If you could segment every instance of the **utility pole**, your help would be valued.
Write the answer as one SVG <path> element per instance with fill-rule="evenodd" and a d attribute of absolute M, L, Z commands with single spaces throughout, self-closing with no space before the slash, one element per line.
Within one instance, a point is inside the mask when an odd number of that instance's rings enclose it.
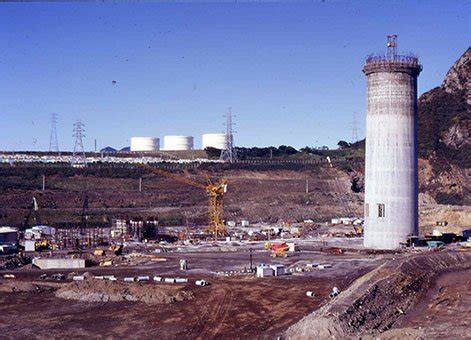
<path fill-rule="evenodd" d="M 254 271 L 253 270 L 253 248 L 251 247 L 249 248 L 250 254 L 250 272 Z"/>
<path fill-rule="evenodd" d="M 57 119 L 58 115 L 56 113 L 52 113 L 51 118 L 51 131 L 50 135 L 49 152 L 59 152 L 58 142 L 57 133 L 57 126 L 56 128 L 57 123 Z"/>
<path fill-rule="evenodd" d="M 226 115 L 226 148 L 221 151 L 220 160 L 231 163 L 235 162 L 237 160 L 235 147 L 234 144 L 233 133 L 234 133 L 233 129 L 232 112 L 232 108 L 230 107 L 228 108 L 228 112 Z"/>
<path fill-rule="evenodd" d="M 73 153 L 72 163 L 74 164 L 78 164 L 80 163 L 86 165 L 86 157 L 83 144 L 83 139 L 85 136 L 84 131 L 84 124 L 79 120 L 77 120 L 74 124 L 74 132 L 73 137 L 75 137 L 75 141 Z"/>

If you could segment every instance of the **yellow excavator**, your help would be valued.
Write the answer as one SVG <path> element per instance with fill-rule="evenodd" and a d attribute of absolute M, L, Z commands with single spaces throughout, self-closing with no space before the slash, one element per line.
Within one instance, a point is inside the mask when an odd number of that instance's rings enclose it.
<path fill-rule="evenodd" d="M 49 250 L 52 248 L 50 242 L 46 239 L 35 240 L 35 250 L 38 251 Z"/>
<path fill-rule="evenodd" d="M 362 225 L 353 225 L 354 230 L 357 236 L 363 236 L 364 229 Z"/>
<path fill-rule="evenodd" d="M 214 183 L 207 177 L 207 184 L 202 184 L 180 174 L 173 173 L 168 171 L 145 164 L 142 167 L 150 172 L 161 175 L 192 186 L 205 190 L 208 195 L 209 200 L 208 203 L 208 226 L 207 231 L 212 234 L 213 234 L 215 239 L 227 235 L 227 229 L 224 224 L 223 217 L 223 196 L 227 191 L 228 179 L 221 179 L 218 183 Z"/>

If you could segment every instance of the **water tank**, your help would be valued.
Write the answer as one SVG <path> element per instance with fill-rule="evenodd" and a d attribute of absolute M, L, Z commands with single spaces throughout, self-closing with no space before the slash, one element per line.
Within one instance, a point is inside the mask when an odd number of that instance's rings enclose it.
<path fill-rule="evenodd" d="M 191 136 L 178 136 L 174 135 L 176 136 L 164 136 L 164 150 L 168 151 L 185 150 L 192 150 L 193 148 L 193 137 Z"/>
<path fill-rule="evenodd" d="M 398 248 L 402 242 L 406 242 L 408 235 L 418 235 L 418 167 L 417 144 L 417 78 L 422 69 L 416 57 L 396 55 L 394 48 L 387 56 L 370 57 L 366 60 L 363 70 L 367 78 L 367 105 L 366 128 L 365 173 L 365 216 L 364 243 L 365 247 L 384 249 L 391 249 Z M 394 39 L 394 43 L 388 46 L 397 47 Z"/>
<path fill-rule="evenodd" d="M 158 151 L 160 148 L 160 143 L 159 138 L 153 137 L 132 137 L 131 140 L 131 144 L 130 151 L 133 152 L 147 152 Z"/>
<path fill-rule="evenodd" d="M 216 148 L 221 150 L 226 149 L 227 145 L 227 135 L 223 133 L 212 133 L 210 134 L 203 134 L 202 137 L 202 148 L 203 150 L 207 148 L 208 147 Z"/>

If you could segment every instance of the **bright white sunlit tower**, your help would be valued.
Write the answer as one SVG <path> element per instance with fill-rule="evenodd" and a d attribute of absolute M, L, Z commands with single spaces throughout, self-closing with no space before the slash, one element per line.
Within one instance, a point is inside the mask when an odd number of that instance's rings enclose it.
<path fill-rule="evenodd" d="M 408 236 L 418 234 L 418 166 L 417 143 L 417 78 L 422 69 L 417 57 L 397 55 L 397 35 L 389 35 L 387 55 L 373 56 L 367 57 L 363 70 L 367 78 L 366 158 L 365 175 L 365 216 L 364 245 L 371 248 L 392 249 L 399 247 L 401 242 L 405 242 Z"/>

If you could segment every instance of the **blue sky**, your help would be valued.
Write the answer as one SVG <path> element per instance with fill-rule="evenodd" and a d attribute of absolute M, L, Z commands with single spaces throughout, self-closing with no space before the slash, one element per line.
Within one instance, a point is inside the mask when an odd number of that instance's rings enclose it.
<path fill-rule="evenodd" d="M 193 135 L 198 148 L 202 133 L 222 132 L 224 114 L 230 105 L 236 117 L 236 143 L 243 146 L 292 145 L 296 147 L 328 145 L 333 148 L 340 139 L 351 140 L 352 113 L 357 113 L 360 138 L 364 136 L 365 102 L 365 78 L 361 71 L 365 55 L 385 50 L 385 36 L 392 33 L 399 34 L 399 51 L 416 53 L 425 67 L 419 81 L 419 94 L 439 85 L 448 69 L 470 44 L 471 30 L 471 1 L 390 1 L 331 3 L 327 1 L 323 3 L 151 3 L 1 3 L 0 9 L 0 150 L 48 150 L 51 114 L 55 111 L 59 116 L 58 129 L 59 147 L 63 150 L 73 149 L 72 125 L 78 117 L 85 123 L 87 149 L 92 151 L 95 138 L 99 148 L 109 145 L 118 148 L 128 145 L 131 136 L 162 136 L 170 134 Z"/>

